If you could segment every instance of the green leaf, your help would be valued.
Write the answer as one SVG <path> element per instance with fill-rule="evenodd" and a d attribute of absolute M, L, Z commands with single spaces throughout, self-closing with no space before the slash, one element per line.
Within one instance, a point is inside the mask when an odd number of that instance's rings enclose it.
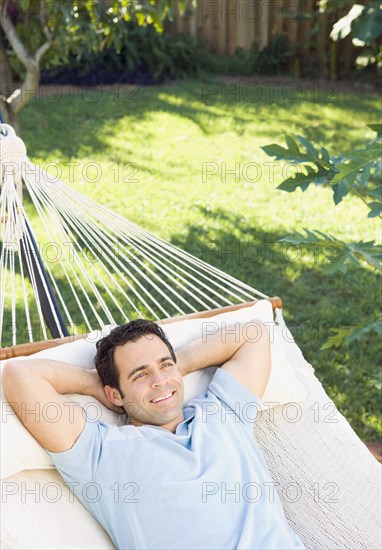
<path fill-rule="evenodd" d="M 357 178 L 356 178 L 358 183 L 363 187 L 364 187 L 369 183 L 371 175 L 371 171 L 374 167 L 374 161 L 368 163 L 364 168 L 360 169 Z"/>
<path fill-rule="evenodd" d="M 350 34 L 352 22 L 356 19 L 361 15 L 365 8 L 365 7 L 359 4 L 354 4 L 348 14 L 343 17 L 336 22 L 333 27 L 330 36 L 331 40 L 338 41 L 339 39 L 343 39 Z"/>
<path fill-rule="evenodd" d="M 359 17 L 353 20 L 351 24 L 351 31 L 354 38 L 364 43 L 370 43 L 382 34 L 382 6 L 380 0 L 374 0 L 374 2 L 363 10 Z"/>
<path fill-rule="evenodd" d="M 368 183 L 371 171 L 381 154 L 380 148 L 370 147 L 369 148 L 349 155 L 338 166 L 338 173 L 334 175 L 331 183 L 333 187 L 335 205 L 339 203 L 342 199 L 357 182 L 364 186 Z"/>
<path fill-rule="evenodd" d="M 379 186 L 372 190 L 367 190 L 367 195 L 370 197 L 376 198 L 379 202 L 382 202 L 382 185 Z"/>
<path fill-rule="evenodd" d="M 334 162 L 330 160 L 328 151 L 323 148 L 319 151 L 306 139 L 301 135 L 296 136 L 286 135 L 287 148 L 282 147 L 277 144 L 274 144 L 262 147 L 265 153 L 276 158 L 278 160 L 285 160 L 300 165 L 300 172 L 281 183 L 278 188 L 286 191 L 291 192 L 300 187 L 304 192 L 311 183 L 320 184 L 328 183 L 331 179 L 336 171 Z M 298 142 L 306 149 L 306 152 L 300 150 Z"/>
<path fill-rule="evenodd" d="M 365 326 L 360 325 L 355 327 L 339 327 L 337 334 L 330 336 L 325 342 L 321 348 L 321 350 L 340 347 L 341 344 L 347 345 L 354 341 L 360 340 L 362 338 L 367 334 L 371 333 L 375 333 L 382 336 L 382 319 L 378 319 L 370 323 Z"/>
<path fill-rule="evenodd" d="M 357 243 L 348 243 L 348 246 L 355 258 L 356 258 L 363 262 L 363 261 L 376 268 L 377 270 L 382 271 L 382 245 L 378 245 L 373 241 L 365 242 L 361 241 Z"/>
<path fill-rule="evenodd" d="M 326 148 L 322 147 L 321 149 L 322 157 L 323 161 L 328 164 L 329 164 L 331 160 L 329 154 L 328 150 Z"/>
<path fill-rule="evenodd" d="M 288 242 L 294 244 L 299 244 L 303 246 L 307 246 L 314 254 L 318 253 L 327 260 L 323 265 L 324 269 L 329 275 L 338 271 L 345 273 L 350 266 L 361 267 L 364 262 L 376 269 L 382 271 L 381 256 L 382 258 L 382 245 L 376 245 L 374 241 L 365 242 L 363 241 L 346 243 L 332 236 L 316 230 L 310 231 L 304 228 L 305 234 L 296 232 L 281 239 L 280 242 Z"/>
<path fill-rule="evenodd" d="M 295 136 L 306 149 L 311 158 L 318 158 L 318 152 L 314 145 L 302 136 L 300 135 Z"/>
<path fill-rule="evenodd" d="M 331 170 L 334 166 L 334 162 L 330 160 L 328 151 L 324 148 L 319 151 L 305 138 L 299 135 L 295 136 L 287 135 L 285 137 L 288 148 L 284 148 L 276 144 L 261 147 L 267 155 L 276 157 L 277 160 L 288 160 L 297 163 L 312 163 L 323 167 L 327 170 Z M 306 148 L 306 153 L 299 148 L 298 141 Z"/>
<path fill-rule="evenodd" d="M 369 209 L 370 207 L 370 211 L 368 214 L 368 218 L 373 218 L 382 215 L 382 203 L 380 202 L 370 202 L 372 203 L 368 203 Z"/>
<path fill-rule="evenodd" d="M 262 147 L 265 153 L 279 160 L 286 160 L 300 167 L 299 171 L 293 176 L 286 179 L 279 185 L 278 189 L 293 193 L 299 186 L 304 192 L 312 182 L 316 185 L 332 184 L 334 204 L 339 204 L 345 196 L 351 192 L 366 201 L 370 192 L 367 188 L 368 184 L 376 179 L 382 168 L 382 144 L 375 140 L 366 144 L 365 148 L 348 154 L 330 158 L 328 150 L 323 147 L 319 150 L 314 145 L 301 135 L 294 136 L 286 135 L 287 148 L 274 144 Z M 374 204 L 369 217 L 378 215 L 378 208 Z M 378 199 L 370 201 L 376 203 Z M 299 145 L 307 151 L 300 149 Z"/>
<path fill-rule="evenodd" d="M 320 167 L 318 171 L 317 171 L 308 165 L 303 165 L 304 172 L 299 172 L 295 175 L 287 179 L 278 186 L 278 189 L 283 190 L 289 192 L 294 192 L 299 186 L 304 192 L 311 183 L 324 183 L 326 179 L 329 172 L 324 170 Z"/>
<path fill-rule="evenodd" d="M 286 138 L 286 143 L 288 147 L 289 150 L 297 156 L 300 155 L 300 151 L 297 143 L 294 138 L 290 135 L 286 135 L 285 140 Z"/>
<path fill-rule="evenodd" d="M 350 331 L 355 330 L 351 327 L 340 327 L 337 329 L 337 333 L 329 337 L 324 343 L 321 347 L 320 349 L 323 350 L 334 348 L 337 348 L 341 346 L 345 340 L 345 339 L 350 332 Z"/>
<path fill-rule="evenodd" d="M 265 153 L 270 156 L 274 156 L 278 160 L 287 160 L 292 161 L 298 163 L 303 162 L 306 156 L 301 153 L 294 153 L 291 149 L 283 147 L 277 144 L 273 144 L 266 146 L 262 147 Z"/>
<path fill-rule="evenodd" d="M 341 202 L 344 196 L 346 196 L 349 191 L 349 186 L 347 181 L 344 177 L 338 184 L 332 184 L 333 190 L 333 195 L 334 201 L 336 205 L 340 202 Z"/>

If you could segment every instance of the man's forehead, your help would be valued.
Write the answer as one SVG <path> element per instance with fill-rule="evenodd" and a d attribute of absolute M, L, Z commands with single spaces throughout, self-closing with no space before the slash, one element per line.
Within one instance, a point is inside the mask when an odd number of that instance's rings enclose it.
<path fill-rule="evenodd" d="M 136 341 L 130 341 L 125 344 L 116 347 L 114 354 L 115 361 L 118 368 L 122 368 L 130 370 L 138 366 L 150 363 L 170 354 L 166 345 L 157 335 L 147 334 L 148 335 L 143 335 Z"/>

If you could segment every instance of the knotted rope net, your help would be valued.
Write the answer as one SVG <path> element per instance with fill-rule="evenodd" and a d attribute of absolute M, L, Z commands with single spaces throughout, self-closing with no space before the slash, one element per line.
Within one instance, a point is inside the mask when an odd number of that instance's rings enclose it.
<path fill-rule="evenodd" d="M 83 195 L 63 182 L 55 178 L 28 159 L 25 145 L 10 126 L 2 124 L 0 136 L 0 165 L 1 183 L 0 206 L 0 236 L 1 244 L 0 267 L 0 346 L 50 338 L 51 327 L 44 316 L 42 297 L 52 312 L 51 321 L 58 330 L 58 336 L 64 336 L 62 321 L 71 335 L 98 329 L 106 324 L 118 324 L 137 317 L 160 319 L 248 301 L 267 296 L 246 284 L 167 242 Z M 37 228 L 28 217 L 24 202 L 33 206 L 38 215 Z"/>

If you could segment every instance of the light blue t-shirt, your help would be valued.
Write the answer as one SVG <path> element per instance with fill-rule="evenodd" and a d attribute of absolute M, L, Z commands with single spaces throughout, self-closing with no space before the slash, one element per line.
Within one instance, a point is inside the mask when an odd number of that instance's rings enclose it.
<path fill-rule="evenodd" d="M 136 427 L 128 425 L 118 427 L 98 421 L 87 421 L 83 431 L 71 449 L 61 453 L 49 453 L 55 465 L 74 493 L 110 535 L 117 549 L 189 550 L 204 549 L 288 550 L 305 548 L 300 539 L 289 526 L 269 471 L 253 434 L 253 424 L 260 400 L 228 372 L 218 368 L 206 392 L 191 400 L 184 409 L 184 421 L 178 425 L 175 434 L 165 429 L 151 425 Z"/>

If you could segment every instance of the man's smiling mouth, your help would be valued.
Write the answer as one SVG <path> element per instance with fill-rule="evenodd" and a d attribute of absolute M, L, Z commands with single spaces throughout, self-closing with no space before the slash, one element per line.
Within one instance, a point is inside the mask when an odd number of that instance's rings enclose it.
<path fill-rule="evenodd" d="M 172 392 L 168 392 L 168 393 L 162 395 L 162 396 L 155 398 L 154 399 L 149 402 L 151 402 L 155 404 L 160 402 L 165 401 L 169 399 L 174 395 L 175 391 L 174 389 Z"/>

